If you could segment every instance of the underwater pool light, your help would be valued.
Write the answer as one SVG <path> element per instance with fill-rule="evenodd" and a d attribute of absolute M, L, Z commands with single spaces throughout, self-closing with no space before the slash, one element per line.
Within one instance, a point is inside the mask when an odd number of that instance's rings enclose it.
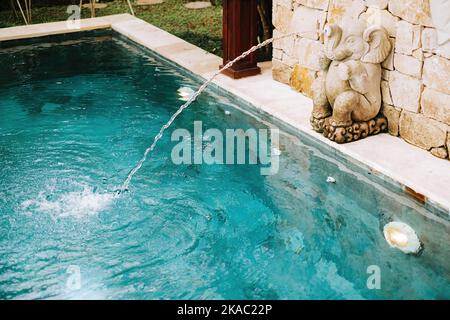
<path fill-rule="evenodd" d="M 180 87 L 177 92 L 180 97 L 179 99 L 184 101 L 188 101 L 193 95 L 195 93 L 194 90 L 188 87 Z"/>
<path fill-rule="evenodd" d="M 282 152 L 281 151 L 280 149 L 274 146 L 272 146 L 271 149 L 271 154 L 274 156 L 280 156 Z"/>
<path fill-rule="evenodd" d="M 386 240 L 391 247 L 396 248 L 407 254 L 411 254 L 418 253 L 422 246 L 420 241 L 417 235 L 413 229 L 408 225 L 404 223 L 400 222 L 390 222 L 384 226 L 383 234 Z"/>

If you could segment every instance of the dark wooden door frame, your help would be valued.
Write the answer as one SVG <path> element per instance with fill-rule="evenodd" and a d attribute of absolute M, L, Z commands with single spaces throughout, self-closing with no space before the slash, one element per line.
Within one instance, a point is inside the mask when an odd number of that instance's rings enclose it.
<path fill-rule="evenodd" d="M 257 44 L 257 0 L 223 0 L 223 65 L 224 65 L 252 47 Z M 257 54 L 253 53 L 245 58 L 237 62 L 231 67 L 223 72 L 225 74 L 235 79 L 259 74 L 262 70 L 257 66 L 256 55 Z"/>

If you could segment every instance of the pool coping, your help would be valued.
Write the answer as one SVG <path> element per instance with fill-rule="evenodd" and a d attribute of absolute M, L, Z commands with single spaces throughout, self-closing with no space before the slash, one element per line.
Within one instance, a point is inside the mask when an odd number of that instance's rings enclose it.
<path fill-rule="evenodd" d="M 388 178 L 399 185 L 407 195 L 447 213 L 446 220 L 450 220 L 450 161 L 433 157 L 429 152 L 409 144 L 403 140 L 388 134 L 381 134 L 347 144 L 338 145 L 312 130 L 309 121 L 312 105 L 311 99 L 295 91 L 288 86 L 272 79 L 271 62 L 259 63 L 262 71 L 261 75 L 235 80 L 220 74 L 213 82 L 215 86 L 246 102 L 255 112 L 273 117 L 280 123 L 296 130 L 323 144 L 335 152 L 339 152 L 352 160 L 369 168 L 371 173 Z M 185 69 L 200 79 L 207 79 L 217 71 L 222 59 L 175 36 L 129 14 L 121 14 L 81 20 L 79 28 L 72 28 L 65 21 L 0 29 L 0 42 L 99 29 L 111 29 L 168 60 Z"/>

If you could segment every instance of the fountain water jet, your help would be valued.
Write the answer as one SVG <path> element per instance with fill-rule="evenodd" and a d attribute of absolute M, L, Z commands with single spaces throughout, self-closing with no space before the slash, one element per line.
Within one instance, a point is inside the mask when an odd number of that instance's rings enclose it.
<path fill-rule="evenodd" d="M 154 138 L 153 143 L 145 151 L 143 156 L 136 166 L 129 174 L 127 178 L 119 190 L 115 191 L 117 195 L 125 191 L 127 191 L 132 180 L 134 175 L 138 172 L 146 160 L 149 153 L 153 151 L 156 146 L 158 142 L 162 137 L 165 130 L 169 128 L 175 119 L 181 114 L 183 110 L 190 106 L 196 99 L 208 86 L 217 76 L 225 70 L 231 67 L 233 64 L 259 49 L 273 42 L 273 41 L 292 36 L 298 33 L 290 33 L 277 37 L 273 37 L 264 41 L 259 44 L 254 46 L 237 57 L 233 60 L 229 62 L 221 68 L 199 87 L 199 88 L 171 117 L 165 125 L 163 125 L 158 133 Z"/>

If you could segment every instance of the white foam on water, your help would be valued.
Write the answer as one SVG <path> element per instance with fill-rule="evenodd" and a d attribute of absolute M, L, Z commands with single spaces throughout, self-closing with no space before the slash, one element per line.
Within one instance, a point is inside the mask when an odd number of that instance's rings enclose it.
<path fill-rule="evenodd" d="M 96 214 L 109 208 L 115 196 L 111 193 L 96 193 L 86 186 L 83 191 L 65 193 L 60 195 L 55 198 L 49 198 L 48 194 L 41 192 L 36 199 L 31 199 L 21 202 L 20 209 L 26 213 L 38 212 L 50 214 L 55 217 L 67 217 L 69 216 L 79 218 L 90 215 Z"/>
<path fill-rule="evenodd" d="M 328 178 L 327 176 L 326 182 L 329 183 L 336 183 L 336 179 L 333 177 L 329 176 Z"/>

